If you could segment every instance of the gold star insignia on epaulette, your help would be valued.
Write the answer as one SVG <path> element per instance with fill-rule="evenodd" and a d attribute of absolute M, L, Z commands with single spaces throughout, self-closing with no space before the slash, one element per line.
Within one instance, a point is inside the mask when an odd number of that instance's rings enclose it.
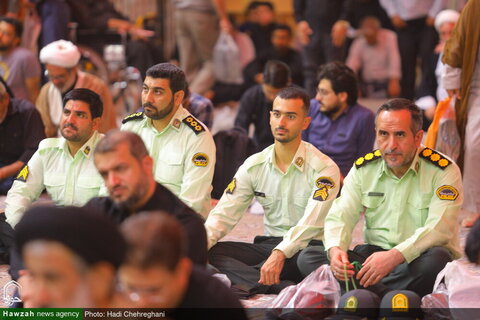
<path fill-rule="evenodd" d="M 179 119 L 174 119 L 173 124 L 172 122 L 173 127 L 177 128 L 177 130 L 180 126 L 181 122 Z"/>
<path fill-rule="evenodd" d="M 83 149 L 85 150 L 82 152 L 86 153 L 84 154 L 88 156 L 91 150 L 89 146 L 87 146 Z"/>
<path fill-rule="evenodd" d="M 380 158 L 381 158 L 381 154 L 380 150 L 375 150 L 375 151 L 368 153 L 362 157 L 358 158 L 355 162 L 355 165 L 357 169 L 368 163 L 376 160 Z"/>
<path fill-rule="evenodd" d="M 233 194 L 234 191 L 236 187 L 236 178 L 233 178 L 233 179 L 228 185 L 225 191 L 228 194 Z"/>
<path fill-rule="evenodd" d="M 424 148 L 420 153 L 420 157 L 426 160 L 440 168 L 443 169 L 450 165 L 451 161 L 447 159 L 443 156 L 435 151 L 429 148 Z"/>
<path fill-rule="evenodd" d="M 313 195 L 313 199 L 316 200 L 321 201 L 325 201 L 328 197 L 328 189 L 327 187 L 323 187 L 316 190 Z"/>
<path fill-rule="evenodd" d="M 125 124 L 127 122 L 138 119 L 143 119 L 143 112 L 138 112 L 131 114 L 126 117 L 122 120 L 122 124 Z"/>
<path fill-rule="evenodd" d="M 298 167 L 302 167 L 302 166 L 304 162 L 304 161 L 303 157 L 297 157 L 295 161 L 295 163 Z"/>
<path fill-rule="evenodd" d="M 16 180 L 24 182 L 26 182 L 27 178 L 29 174 L 29 172 L 28 165 L 25 165 L 19 173 L 15 179 Z"/>
<path fill-rule="evenodd" d="M 202 132 L 206 130 L 205 129 L 193 116 L 189 116 L 184 119 L 183 118 L 183 122 L 189 126 L 197 135 Z"/>

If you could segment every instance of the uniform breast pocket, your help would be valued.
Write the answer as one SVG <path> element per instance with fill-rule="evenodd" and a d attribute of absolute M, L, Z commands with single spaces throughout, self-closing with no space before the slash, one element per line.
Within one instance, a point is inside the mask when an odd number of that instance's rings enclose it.
<path fill-rule="evenodd" d="M 155 173 L 155 180 L 162 183 L 167 184 L 178 184 L 182 181 L 184 168 L 183 163 L 183 158 L 178 153 L 164 154 L 157 162 Z"/>
<path fill-rule="evenodd" d="M 432 197 L 432 194 L 417 194 L 417 196 L 409 198 L 408 205 L 413 216 L 413 220 L 415 221 L 415 225 L 418 227 L 424 226 L 428 216 L 428 212 Z"/>
<path fill-rule="evenodd" d="M 374 196 L 370 194 L 366 193 L 367 194 L 362 195 L 362 204 L 365 208 L 365 222 L 367 228 L 381 228 L 384 222 L 381 218 L 382 212 L 381 208 L 385 201 L 385 195 L 376 195 Z"/>
<path fill-rule="evenodd" d="M 54 194 L 55 195 L 61 194 L 63 191 L 65 187 L 66 178 L 65 175 L 61 175 L 47 174 L 44 178 L 44 184 L 47 191 L 50 195 Z"/>
<path fill-rule="evenodd" d="M 92 198 L 98 196 L 101 186 L 103 182 L 102 178 L 98 176 L 84 176 L 78 178 L 78 182 L 76 188 L 77 189 L 75 202 L 78 202 L 78 205 L 82 205 Z"/>
<path fill-rule="evenodd" d="M 256 199 L 260 204 L 263 208 L 265 212 L 269 211 L 271 210 L 273 206 L 274 200 L 272 196 L 257 196 Z"/>

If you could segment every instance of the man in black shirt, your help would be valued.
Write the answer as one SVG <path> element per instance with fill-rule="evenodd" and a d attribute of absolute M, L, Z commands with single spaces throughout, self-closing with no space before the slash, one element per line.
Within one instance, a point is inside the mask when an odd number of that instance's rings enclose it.
<path fill-rule="evenodd" d="M 39 113 L 31 103 L 26 100 L 18 100 L 10 97 L 6 86 L 2 81 L 0 84 L 0 194 L 6 195 L 11 186 L 15 176 L 20 170 L 26 164 L 37 149 L 40 141 L 45 138 L 44 131 L 44 127 Z"/>
<path fill-rule="evenodd" d="M 185 230 L 187 245 L 187 256 L 196 264 L 205 265 L 207 260 L 207 245 L 206 234 L 202 218 L 166 188 L 160 184 L 156 183 L 153 177 L 153 159 L 149 156 L 146 148 L 140 137 L 134 133 L 123 131 L 110 131 L 97 145 L 94 152 L 94 159 L 96 167 L 104 180 L 110 196 L 93 198 L 84 206 L 95 208 L 102 211 L 119 224 L 130 216 L 138 212 L 162 210 L 168 212 L 179 221 Z"/>
<path fill-rule="evenodd" d="M 126 258 L 119 271 L 119 279 L 121 292 L 137 308 L 169 308 L 168 318 L 181 319 L 201 318 L 206 319 L 248 319 L 238 299 L 228 287 L 197 266 L 193 266 L 191 261 L 185 254 L 184 231 L 179 224 L 168 212 L 158 212 L 154 214 L 139 214 L 126 220 L 121 229 L 127 243 L 127 253 Z"/>
<path fill-rule="evenodd" d="M 291 75 L 289 67 L 283 62 L 275 60 L 269 60 L 266 64 L 263 72 L 261 84 L 256 85 L 247 90 L 243 95 L 240 101 L 240 106 L 235 121 L 235 126 L 242 127 L 248 132 L 250 124 L 254 123 L 255 129 L 253 139 L 260 151 L 273 144 L 274 140 L 271 130 L 270 123 L 270 112 L 272 108 L 273 101 L 279 92 L 284 88 L 290 85 L 291 79 Z"/>

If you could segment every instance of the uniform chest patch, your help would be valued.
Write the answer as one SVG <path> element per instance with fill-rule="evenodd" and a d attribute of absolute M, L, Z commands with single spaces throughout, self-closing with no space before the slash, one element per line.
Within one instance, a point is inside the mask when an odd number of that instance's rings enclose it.
<path fill-rule="evenodd" d="M 29 174 L 29 170 L 28 165 L 25 165 L 16 177 L 15 180 L 22 181 L 22 182 L 26 182 L 27 178 Z"/>
<path fill-rule="evenodd" d="M 448 185 L 444 185 L 444 186 L 439 187 L 436 191 L 437 196 L 442 200 L 446 200 L 455 201 L 458 196 L 458 191 L 452 186 Z"/>
<path fill-rule="evenodd" d="M 208 166 L 209 160 L 208 156 L 204 153 L 197 153 L 193 155 L 192 161 L 195 166 L 204 167 Z"/>

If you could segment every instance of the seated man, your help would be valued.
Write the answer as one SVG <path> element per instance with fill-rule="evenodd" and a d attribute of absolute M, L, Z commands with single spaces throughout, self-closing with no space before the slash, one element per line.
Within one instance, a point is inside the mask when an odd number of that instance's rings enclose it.
<path fill-rule="evenodd" d="M 244 73 L 246 86 L 249 87 L 258 83 L 262 83 L 262 73 L 268 60 L 277 60 L 283 62 L 289 66 L 291 73 L 292 82 L 297 85 L 302 86 L 303 84 L 303 70 L 302 61 L 300 53 L 291 47 L 292 37 L 292 29 L 287 25 L 283 25 L 279 24 L 274 27 L 273 32 L 271 37 L 272 47 L 267 49 L 263 54 L 259 55 L 245 67 Z"/>
<path fill-rule="evenodd" d="M 252 293 L 277 293 L 285 286 L 301 280 L 306 275 L 303 271 L 309 262 L 298 260 L 299 251 L 310 245 L 322 245 L 324 219 L 339 190 L 340 171 L 332 160 L 320 152 L 312 145 L 301 140 L 301 131 L 308 127 L 310 120 L 308 116 L 309 96 L 303 89 L 296 87 L 282 89 L 274 101 L 270 121 L 272 132 L 275 138 L 275 143 L 264 150 L 248 158 L 238 170 L 216 207 L 212 210 L 205 224 L 209 242 L 209 262 L 230 278 L 233 284 L 239 284 Z M 224 242 L 216 243 L 229 232 L 238 222 L 254 197 L 263 207 L 265 211 L 264 221 L 266 236 L 256 236 L 254 243 Z"/>
<path fill-rule="evenodd" d="M 197 264 L 205 265 L 207 260 L 207 240 L 202 218 L 165 187 L 154 180 L 153 175 L 153 159 L 149 156 L 146 148 L 140 137 L 134 133 L 121 131 L 110 131 L 98 144 L 94 153 L 94 161 L 99 173 L 103 177 L 110 196 L 94 198 L 85 205 L 102 212 L 118 223 L 122 222 L 131 215 L 141 211 L 147 211 L 162 210 L 168 212 L 180 222 L 186 233 L 188 247 L 187 254 L 192 261 Z"/>
<path fill-rule="evenodd" d="M 332 62 L 321 67 L 318 76 L 318 85 L 316 98 L 311 100 L 309 115 L 312 119 L 311 124 L 303 133 L 302 139 L 311 143 L 321 151 L 333 159 L 339 167 L 343 176 L 346 176 L 354 161 L 362 155 L 372 151 L 375 137 L 374 122 L 374 115 L 372 111 L 357 103 L 357 82 L 353 71 L 340 62 Z"/>
<path fill-rule="evenodd" d="M 17 99 L 24 99 L 34 103 L 39 92 L 39 88 L 41 68 L 37 58 L 32 52 L 27 49 L 20 46 L 23 28 L 22 23 L 16 19 L 5 17 L 0 17 L 0 34 L 2 35 L 0 39 L 0 76 L 5 80 Z"/>
<path fill-rule="evenodd" d="M 20 170 L 30 159 L 37 149 L 40 141 L 45 138 L 43 124 L 39 114 L 34 105 L 27 101 L 11 98 L 4 83 L 0 80 L 0 195 L 5 195 L 12 185 L 15 176 Z"/>
<path fill-rule="evenodd" d="M 335 201 L 325 221 L 325 245 L 333 272 L 339 280 L 344 280 L 344 267 L 349 278 L 354 277 L 365 288 L 374 290 L 381 296 L 390 290 L 411 290 L 422 296 L 431 292 L 438 272 L 443 269 L 446 263 L 461 256 L 458 244 L 458 213 L 463 200 L 463 190 L 460 171 L 456 164 L 435 151 L 420 145 L 423 136 L 422 125 L 422 116 L 419 108 L 408 99 L 393 99 L 388 101 L 378 109 L 376 119 L 376 142 L 380 149 L 359 158 L 345 179 L 341 197 Z M 356 246 L 353 251 L 347 251 L 351 242 L 353 230 L 363 211 L 365 216 L 364 237 L 366 244 Z M 319 260 L 324 260 L 325 253 L 322 248 L 313 248 L 303 253 L 313 261 L 313 252 L 317 250 Z M 356 274 L 352 261 L 358 261 L 364 265 Z"/>
<path fill-rule="evenodd" d="M 203 268 L 193 265 L 191 260 L 186 256 L 186 246 L 184 232 L 179 223 L 168 213 L 159 211 L 151 213 L 141 213 L 126 220 L 121 229 L 127 243 L 127 251 L 126 258 L 119 271 L 119 279 L 121 291 L 133 304 L 134 308 L 151 308 L 168 309 L 173 319 L 186 319 L 189 313 L 196 318 L 211 319 L 247 319 L 243 308 L 235 294 L 219 280 L 213 277 Z M 187 310 L 195 307 L 195 313 Z"/>
<path fill-rule="evenodd" d="M 362 20 L 360 28 L 361 36 L 352 43 L 346 63 L 361 79 L 361 89 L 365 97 L 372 98 L 383 98 L 400 96 L 400 83 L 401 73 L 400 56 L 395 32 L 387 29 L 383 29 L 378 18 L 371 16 L 367 16 Z"/>
<path fill-rule="evenodd" d="M 289 67 L 284 63 L 280 61 L 276 61 L 272 60 L 267 62 L 263 74 L 263 82 L 248 89 L 241 98 L 238 112 L 235 120 L 234 125 L 243 128 L 248 132 L 251 124 L 254 124 L 255 129 L 253 139 L 260 151 L 272 144 L 274 140 L 269 124 L 270 114 L 273 101 L 280 90 L 290 85 L 291 79 Z"/>
<path fill-rule="evenodd" d="M 209 130 L 186 110 L 182 105 L 185 96 L 186 84 L 185 74 L 180 68 L 169 63 L 160 63 L 149 68 L 143 84 L 142 97 L 142 106 L 145 111 L 127 116 L 122 122 L 122 130 L 130 131 L 140 135 L 154 161 L 154 176 L 155 180 L 165 186 L 196 212 L 206 217 L 210 209 L 210 195 L 215 163 L 215 144 Z"/>
<path fill-rule="evenodd" d="M 121 307 L 115 302 L 114 291 L 116 271 L 124 259 L 126 249 L 126 245 L 120 232 L 112 222 L 102 216 L 77 207 L 34 207 L 26 212 L 16 229 L 15 242 L 21 253 L 27 269 L 21 281 L 23 285 L 20 292 L 24 307 L 32 308 L 94 308 Z"/>
<path fill-rule="evenodd" d="M 92 154 L 96 145 L 103 135 L 97 132 L 103 108 L 102 102 L 97 94 L 87 89 L 74 89 L 65 95 L 63 113 L 61 123 L 61 138 L 50 138 L 42 140 L 36 152 L 17 176 L 10 190 L 7 195 L 5 213 L 7 221 L 12 227 L 16 225 L 29 205 L 40 196 L 41 192 L 45 189 L 56 205 L 83 205 L 91 198 L 105 192 L 103 188 L 103 182 L 94 165 Z"/>
<path fill-rule="evenodd" d="M 62 99 L 72 88 L 87 88 L 99 94 L 103 103 L 103 113 L 99 128 L 99 132 L 104 133 L 113 128 L 117 128 L 116 118 L 111 92 L 103 80 L 91 74 L 80 71 L 77 66 L 81 56 L 79 49 L 71 42 L 62 40 L 58 40 L 49 44 L 40 51 L 40 61 L 44 64 L 50 81 L 43 85 L 36 101 L 36 106 L 40 113 L 45 126 L 45 130 L 47 137 L 54 137 L 58 136 L 59 127 L 62 111 Z"/>

